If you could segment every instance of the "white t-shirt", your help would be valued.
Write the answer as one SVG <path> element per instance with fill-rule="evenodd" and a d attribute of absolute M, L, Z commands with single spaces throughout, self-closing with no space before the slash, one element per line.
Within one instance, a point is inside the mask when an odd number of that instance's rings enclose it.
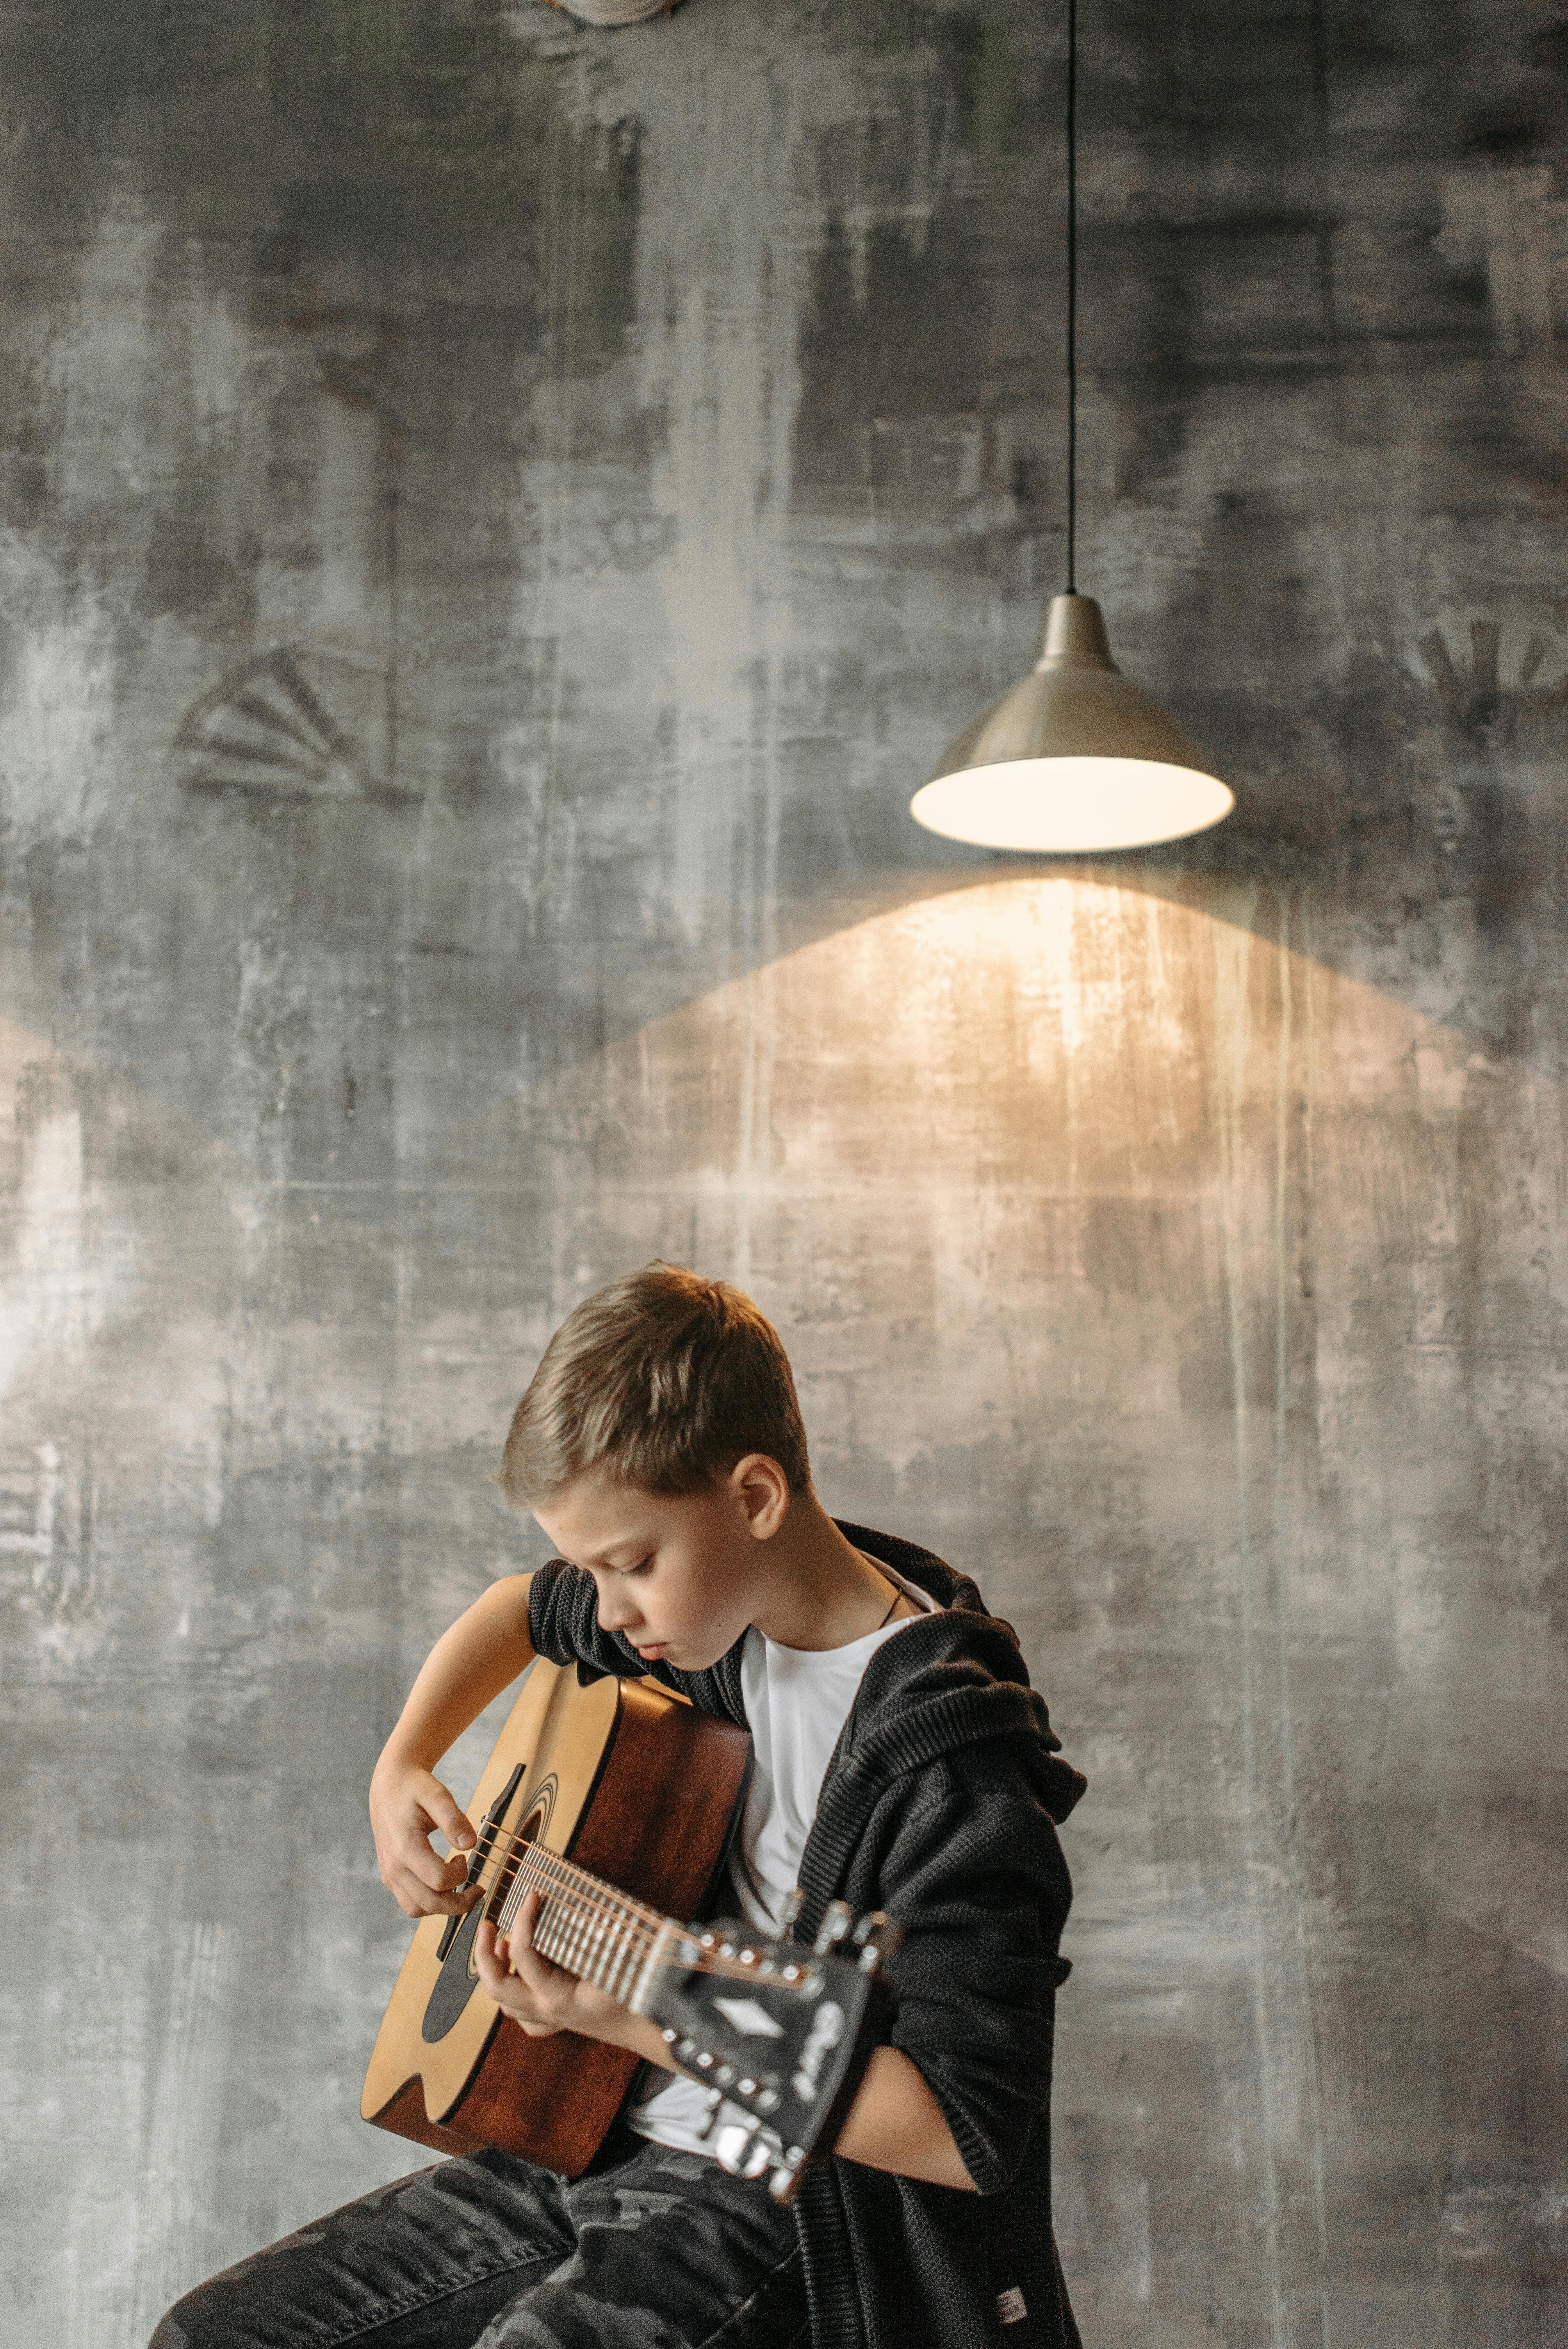
<path fill-rule="evenodd" d="M 753 1769 L 743 1822 L 728 1863 L 729 1891 L 739 1915 L 762 1936 L 777 1938 L 815 1816 L 823 1778 L 872 1653 L 913 1618 L 905 1616 L 840 1648 L 812 1651 L 779 1647 L 751 1628 L 745 1636 L 741 1662 L 743 1702 L 753 1742 Z M 674 2149 L 707 2153 L 710 2146 L 700 2132 L 708 2116 L 708 2092 L 696 2081 L 655 2070 L 627 2122 L 634 2133 Z M 923 1611 L 938 1611 L 936 1600 L 880 1560 L 869 1561 Z M 718 2125 L 749 2116 L 726 2105 L 717 2115 Z"/>

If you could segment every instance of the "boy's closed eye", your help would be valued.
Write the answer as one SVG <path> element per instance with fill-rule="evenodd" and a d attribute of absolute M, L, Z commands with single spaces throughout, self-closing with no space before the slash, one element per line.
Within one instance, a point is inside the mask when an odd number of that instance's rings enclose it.
<path fill-rule="evenodd" d="M 607 1572 L 624 1579 L 645 1573 L 655 1562 L 651 1554 L 627 1566 L 602 1565 L 595 1568 L 583 1569 L 575 1560 L 563 1560 L 576 1571 L 593 1571 Z"/>

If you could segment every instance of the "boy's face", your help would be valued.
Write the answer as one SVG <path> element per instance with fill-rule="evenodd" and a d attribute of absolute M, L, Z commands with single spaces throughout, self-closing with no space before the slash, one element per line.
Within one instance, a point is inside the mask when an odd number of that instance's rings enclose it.
<path fill-rule="evenodd" d="M 598 1622 L 603 1630 L 623 1633 L 647 1663 L 662 1661 L 686 1671 L 705 1670 L 728 1651 L 753 1620 L 763 1560 L 760 1549 L 788 1505 L 788 1489 L 773 1464 L 745 1460 L 709 1493 L 675 1496 L 645 1493 L 592 1475 L 583 1476 L 532 1514 L 562 1557 L 591 1573 L 596 1588 Z"/>

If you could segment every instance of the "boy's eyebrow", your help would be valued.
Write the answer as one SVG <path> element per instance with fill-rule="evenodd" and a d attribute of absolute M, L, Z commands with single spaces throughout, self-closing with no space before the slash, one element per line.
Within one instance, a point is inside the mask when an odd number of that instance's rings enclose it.
<path fill-rule="evenodd" d="M 629 1568 L 615 1567 L 605 1554 L 602 1553 L 590 1559 L 566 1559 L 567 1563 L 574 1566 L 580 1570 L 591 1570 L 595 1565 L 606 1571 L 625 1571 Z M 608 1549 L 632 1547 L 637 1551 L 637 1556 L 629 1564 L 640 1563 L 645 1550 L 639 1537 L 631 1536 L 607 1545 Z"/>

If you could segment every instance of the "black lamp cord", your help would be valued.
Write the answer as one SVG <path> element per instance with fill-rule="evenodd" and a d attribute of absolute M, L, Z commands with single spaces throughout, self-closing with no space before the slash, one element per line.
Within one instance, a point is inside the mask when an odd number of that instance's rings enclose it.
<path fill-rule="evenodd" d="M 1076 594 L 1077 374 L 1077 0 L 1067 0 L 1068 43 L 1067 105 L 1068 219 L 1067 231 L 1068 294 L 1067 302 L 1068 443 L 1066 593 Z"/>

